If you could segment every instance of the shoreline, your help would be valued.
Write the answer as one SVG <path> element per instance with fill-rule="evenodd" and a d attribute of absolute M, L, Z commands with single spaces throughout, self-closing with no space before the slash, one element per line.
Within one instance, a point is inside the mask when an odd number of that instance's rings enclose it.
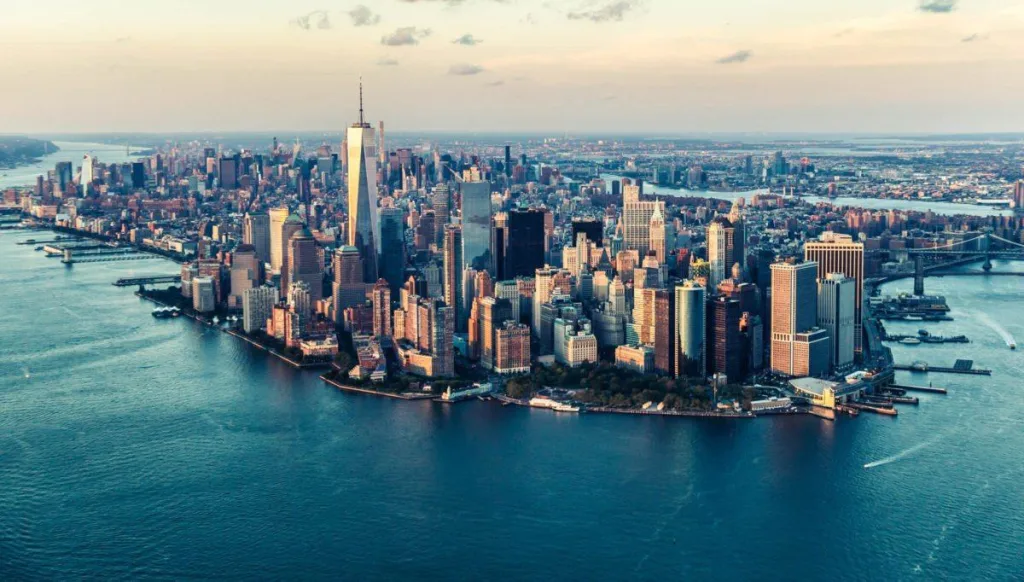
<path fill-rule="evenodd" d="M 323 382 L 332 386 L 342 391 L 406 401 L 417 401 L 437 398 L 437 394 L 427 393 L 421 394 L 393 393 L 347 385 L 336 381 L 327 377 L 327 374 L 323 374 L 319 376 Z"/>

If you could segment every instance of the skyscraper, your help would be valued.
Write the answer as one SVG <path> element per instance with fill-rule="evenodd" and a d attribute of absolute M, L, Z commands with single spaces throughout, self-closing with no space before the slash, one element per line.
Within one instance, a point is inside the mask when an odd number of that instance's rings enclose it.
<path fill-rule="evenodd" d="M 624 244 L 625 249 L 637 250 L 641 257 L 646 256 L 650 248 L 650 222 L 657 209 L 664 215 L 665 203 L 661 201 L 640 201 L 640 186 L 630 185 L 625 188 L 623 196 L 623 203 L 622 224 Z"/>
<path fill-rule="evenodd" d="M 269 260 L 271 268 L 274 272 L 280 272 L 285 251 L 285 243 L 288 239 L 283 236 L 283 225 L 289 216 L 289 211 L 286 207 L 270 209 L 269 214 L 270 231 L 269 234 L 269 258 L 263 260 Z"/>
<path fill-rule="evenodd" d="M 392 335 L 391 290 L 386 280 L 380 279 L 374 286 L 371 293 L 373 312 L 374 335 L 378 337 L 389 337 Z"/>
<path fill-rule="evenodd" d="M 671 375 L 675 374 L 676 346 L 676 326 L 674 325 L 676 317 L 676 304 L 674 291 L 666 289 L 656 289 L 654 295 L 654 317 L 656 323 L 654 333 L 655 368 L 659 374 Z"/>
<path fill-rule="evenodd" d="M 362 259 L 357 248 L 349 246 L 344 246 L 335 251 L 333 262 L 334 277 L 333 292 L 334 314 L 337 322 L 341 324 L 343 312 L 346 308 L 362 304 L 365 300 L 366 286 L 362 279 L 363 274 Z"/>
<path fill-rule="evenodd" d="M 817 262 L 805 262 L 800 264 L 778 263 L 771 265 L 772 280 L 771 319 L 771 369 L 777 373 L 792 376 L 803 366 L 798 365 L 799 354 L 794 350 L 798 334 L 804 334 L 815 329 L 818 314 L 817 297 Z"/>
<path fill-rule="evenodd" d="M 818 266 L 817 277 L 820 281 L 832 273 L 840 273 L 855 281 L 854 320 L 854 350 L 859 353 L 862 349 L 862 310 L 864 279 L 864 244 L 855 241 L 848 235 L 831 232 L 824 232 L 818 241 L 805 243 L 805 261 L 814 261 Z"/>
<path fill-rule="evenodd" d="M 289 256 L 291 248 L 291 237 L 297 232 L 302 231 L 305 227 L 300 218 L 295 214 L 291 214 L 281 224 L 278 231 L 279 243 L 280 248 L 279 253 L 281 263 L 279 268 L 281 293 L 283 298 L 284 297 L 291 282 L 289 279 L 291 272 L 289 268 Z M 270 252 L 274 255 L 274 248 Z"/>
<path fill-rule="evenodd" d="M 474 182 L 463 182 L 460 187 L 461 199 L 462 235 L 464 268 L 471 268 L 475 270 L 491 270 L 490 243 L 491 221 L 492 216 L 491 195 L 491 187 L 489 181 L 476 181 Z"/>
<path fill-rule="evenodd" d="M 231 294 L 229 298 L 229 307 L 235 309 L 242 308 L 242 302 L 245 292 L 259 285 L 260 264 L 257 258 L 255 249 L 252 245 L 243 243 L 237 247 L 233 253 L 230 272 Z"/>
<path fill-rule="evenodd" d="M 380 210 L 381 231 L 380 276 L 387 281 L 393 293 L 397 294 L 404 281 L 404 275 L 406 259 L 405 248 L 405 218 L 403 209 L 391 207 Z"/>
<path fill-rule="evenodd" d="M 513 210 L 508 213 L 507 225 L 505 232 L 505 268 L 504 279 L 511 279 L 522 276 L 527 277 L 532 277 L 536 270 L 544 266 L 545 217 L 546 213 L 540 210 L 531 210 L 521 211 Z"/>
<path fill-rule="evenodd" d="M 288 266 L 288 281 L 290 285 L 301 282 L 307 284 L 311 303 L 315 305 L 323 297 L 323 262 L 321 253 L 311 232 L 305 227 L 293 233 L 289 241 Z"/>
<path fill-rule="evenodd" d="M 376 164 L 377 160 L 374 130 L 364 119 L 362 101 L 362 87 L 360 84 L 360 107 L 359 122 L 352 125 L 347 131 L 348 157 L 348 244 L 358 249 L 362 259 L 363 271 L 363 282 L 371 284 L 377 282 L 378 252 L 378 245 L 381 239 L 380 226 L 377 216 L 377 175 Z"/>
<path fill-rule="evenodd" d="M 818 282 L 818 325 L 828 332 L 830 340 L 830 369 L 845 370 L 854 363 L 855 344 L 854 340 L 855 322 L 856 281 L 840 273 L 830 273 Z"/>
<path fill-rule="evenodd" d="M 461 226 L 456 225 L 449 225 L 445 227 L 443 256 L 444 288 L 443 296 L 445 304 L 454 310 L 453 321 L 458 319 L 457 311 L 462 299 L 462 281 L 463 273 L 461 268 L 463 247 Z"/>
<path fill-rule="evenodd" d="M 718 285 L 729 276 L 732 265 L 735 261 L 734 254 L 734 240 L 735 232 L 729 220 L 721 216 L 715 218 L 709 226 L 707 235 L 708 257 L 710 272 L 708 280 L 708 289 L 713 292 L 717 292 Z"/>
<path fill-rule="evenodd" d="M 597 247 L 603 247 L 603 238 L 604 232 L 602 223 L 597 220 L 590 220 L 578 219 L 572 221 L 571 228 L 571 241 L 578 241 L 578 235 L 582 233 Z"/>
<path fill-rule="evenodd" d="M 705 289 L 693 281 L 686 281 L 675 288 L 676 306 L 676 319 L 675 323 L 677 344 L 675 364 L 675 377 L 704 377 L 706 371 L 705 360 L 706 323 L 705 316 Z"/>
<path fill-rule="evenodd" d="M 730 382 L 736 382 L 741 379 L 742 349 L 740 331 L 740 321 L 742 314 L 739 301 L 723 296 L 718 296 L 707 304 L 708 332 L 708 372 L 712 374 L 725 374 Z"/>
<path fill-rule="evenodd" d="M 261 262 L 270 262 L 271 259 L 270 220 L 269 216 L 265 214 L 246 214 L 243 223 L 243 242 L 253 246 L 255 250 L 257 259 Z"/>
<path fill-rule="evenodd" d="M 450 221 L 451 195 L 450 186 L 446 183 L 436 185 L 432 198 L 432 204 L 434 213 L 433 220 L 435 240 L 428 242 L 435 242 L 439 247 L 443 247 L 444 232 L 444 228 Z"/>

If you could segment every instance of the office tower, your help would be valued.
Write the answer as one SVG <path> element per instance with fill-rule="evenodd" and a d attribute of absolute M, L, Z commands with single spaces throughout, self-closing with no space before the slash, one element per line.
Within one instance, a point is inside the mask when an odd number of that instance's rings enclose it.
<path fill-rule="evenodd" d="M 830 368 L 837 370 L 845 370 L 852 366 L 854 361 L 855 345 L 854 339 L 855 323 L 856 281 L 840 273 L 830 273 L 818 282 L 818 326 L 826 330 L 830 339 Z"/>
<path fill-rule="evenodd" d="M 541 337 L 541 315 L 543 305 L 550 302 L 554 296 L 559 294 L 568 296 L 571 291 L 568 274 L 556 269 L 536 269 L 534 281 L 535 286 L 533 295 L 531 327 L 535 337 Z"/>
<path fill-rule="evenodd" d="M 291 214 L 280 225 L 277 236 L 279 240 L 280 247 L 277 253 L 280 258 L 280 266 L 278 271 L 280 275 L 280 284 L 282 297 L 286 294 L 288 289 L 290 272 L 288 265 L 291 246 L 291 239 L 294 234 L 303 230 L 305 226 L 297 215 Z M 275 252 L 272 247 L 271 252 L 272 258 Z M 274 236 L 272 231 L 272 245 Z"/>
<path fill-rule="evenodd" d="M 443 227 L 436 226 L 436 220 L 434 210 L 426 210 L 420 217 L 415 231 L 414 242 L 415 249 L 419 251 L 428 250 L 432 244 L 436 244 L 438 248 L 443 248 Z M 440 242 L 435 241 L 440 235 Z"/>
<path fill-rule="evenodd" d="M 457 311 L 456 328 L 456 332 L 463 333 L 467 331 L 468 320 L 473 306 L 474 300 L 477 296 L 476 289 L 476 278 L 477 272 L 468 266 L 462 273 L 462 279 L 460 300 L 460 304 Z"/>
<path fill-rule="evenodd" d="M 292 284 L 303 282 L 308 286 L 312 304 L 319 302 L 323 295 L 323 264 L 322 255 L 312 234 L 307 228 L 302 228 L 291 235 L 288 257 L 288 282 Z"/>
<path fill-rule="evenodd" d="M 603 247 L 603 240 L 604 232 L 602 223 L 597 220 L 588 220 L 578 219 L 572 221 L 571 228 L 572 241 L 577 241 L 580 234 L 585 234 L 588 240 L 598 247 Z"/>
<path fill-rule="evenodd" d="M 830 273 L 840 273 L 855 281 L 854 322 L 854 346 L 857 353 L 861 352 L 863 331 L 862 322 L 862 310 L 864 279 L 864 244 L 853 241 L 851 236 L 830 232 L 824 232 L 818 241 L 805 243 L 805 261 L 813 261 L 818 265 L 817 278 L 822 280 Z"/>
<path fill-rule="evenodd" d="M 451 193 L 449 185 L 446 183 L 436 185 L 432 198 L 434 238 L 431 241 L 436 243 L 438 247 L 442 247 L 444 243 L 444 228 L 450 223 L 451 201 Z"/>
<path fill-rule="evenodd" d="M 708 289 L 712 292 L 717 292 L 718 286 L 722 281 L 729 277 L 731 268 L 734 262 L 734 238 L 735 232 L 729 220 L 724 217 L 716 217 L 709 226 L 707 235 L 708 259 L 710 270 L 708 278 Z"/>
<path fill-rule="evenodd" d="M 270 255 L 269 260 L 272 271 L 279 273 L 282 265 L 285 251 L 285 243 L 288 239 L 284 235 L 283 231 L 284 223 L 288 218 L 290 213 L 287 207 L 271 209 L 269 213 L 270 231 L 269 235 L 270 243 Z"/>
<path fill-rule="evenodd" d="M 387 281 L 380 279 L 374 286 L 372 290 L 371 295 L 373 310 L 373 319 L 374 335 L 377 337 L 389 337 L 392 335 L 391 304 L 391 291 Z"/>
<path fill-rule="evenodd" d="M 297 339 L 306 335 L 308 331 L 314 304 L 309 285 L 304 281 L 295 281 L 288 287 L 287 300 L 292 316 L 291 334 L 287 334 L 290 339 Z"/>
<path fill-rule="evenodd" d="M 495 359 L 493 370 L 500 375 L 529 373 L 531 368 L 530 330 L 528 326 L 511 321 L 505 321 L 495 332 Z"/>
<path fill-rule="evenodd" d="M 800 264 L 776 263 L 771 266 L 772 277 L 771 310 L 771 366 L 773 371 L 784 375 L 795 376 L 798 368 L 794 345 L 798 334 L 804 334 L 815 329 L 818 314 L 817 297 L 817 262 L 805 262 Z"/>
<path fill-rule="evenodd" d="M 497 330 L 501 328 L 505 322 L 512 319 L 512 306 L 510 300 L 485 296 L 476 300 L 479 311 L 479 353 L 481 364 L 488 369 L 494 369 L 497 353 L 497 347 L 495 343 Z"/>
<path fill-rule="evenodd" d="M 69 190 L 74 178 L 74 171 L 72 162 L 67 161 L 63 162 L 57 162 L 55 168 L 55 172 L 59 188 L 62 194 L 66 195 L 71 194 Z"/>
<path fill-rule="evenodd" d="M 449 377 L 455 375 L 454 358 L 454 327 L 455 313 L 452 308 L 439 306 L 437 301 L 431 301 L 434 311 L 431 339 L 431 351 L 436 359 L 434 375 L 440 377 Z"/>
<path fill-rule="evenodd" d="M 505 145 L 505 149 L 504 154 L 505 154 L 504 169 L 506 178 L 511 178 L 512 174 L 511 151 L 510 145 Z"/>
<path fill-rule="evenodd" d="M 532 277 L 536 270 L 544 267 L 545 242 L 545 216 L 549 213 L 539 210 L 532 209 L 524 211 L 509 211 L 505 239 L 505 268 L 504 279 L 512 279 L 518 277 Z"/>
<path fill-rule="evenodd" d="M 740 331 L 740 320 L 742 315 L 739 302 L 733 299 L 722 296 L 717 296 L 707 303 L 707 309 L 707 361 L 709 374 L 725 374 L 729 382 L 737 382 L 741 379 L 742 357 L 742 351 Z"/>
<path fill-rule="evenodd" d="M 135 162 L 131 164 L 131 181 L 132 187 L 136 189 L 143 188 L 146 186 L 146 179 L 145 164 L 141 162 Z"/>
<path fill-rule="evenodd" d="M 675 367 L 675 377 L 704 377 L 706 372 L 706 315 L 705 288 L 692 281 L 686 281 L 675 287 L 676 319 L 675 324 L 677 345 Z"/>
<path fill-rule="evenodd" d="M 360 109 L 359 122 L 354 124 L 347 130 L 348 156 L 348 245 L 357 248 L 362 259 L 363 273 L 363 282 L 371 284 L 377 282 L 378 252 L 378 245 L 381 239 L 379 222 L 377 216 L 377 195 L 376 144 L 372 127 L 364 121 L 362 101 L 362 88 L 360 84 Z"/>
<path fill-rule="evenodd" d="M 507 299 L 510 303 L 511 314 L 510 319 L 520 323 L 521 319 L 521 299 L 517 283 L 514 281 L 498 281 L 494 283 L 494 297 L 500 299 Z"/>
<path fill-rule="evenodd" d="M 252 245 L 243 243 L 236 248 L 232 254 L 230 274 L 231 282 L 231 294 L 229 298 L 229 307 L 233 309 L 242 308 L 242 302 L 245 292 L 260 285 L 260 263 L 257 258 L 255 249 Z"/>
<path fill-rule="evenodd" d="M 243 223 L 243 242 L 253 246 L 258 260 L 264 263 L 271 261 L 271 239 L 270 232 L 271 228 L 270 217 L 265 214 L 246 214 Z"/>
<path fill-rule="evenodd" d="M 457 322 L 459 315 L 458 310 L 462 300 L 462 254 L 463 248 L 461 227 L 457 225 L 446 225 L 443 255 L 444 289 L 443 295 L 445 304 L 455 310 L 454 317 Z"/>
<path fill-rule="evenodd" d="M 649 225 L 649 253 L 653 252 L 659 263 L 666 264 L 666 260 L 670 251 L 675 247 L 670 238 L 674 238 L 671 232 L 671 224 L 666 222 L 663 213 L 663 208 L 656 207 L 654 212 L 651 217 Z"/>
<path fill-rule="evenodd" d="M 655 325 L 653 346 L 655 355 L 654 368 L 659 374 L 671 375 L 675 374 L 676 327 L 674 323 L 676 319 L 675 310 L 676 306 L 674 291 L 667 289 L 656 289 L 653 300 Z"/>
<path fill-rule="evenodd" d="M 1013 199 L 1013 206 L 1019 214 L 1024 208 L 1024 180 L 1017 180 L 1014 186 L 1012 201 Z"/>
<path fill-rule="evenodd" d="M 334 277 L 333 288 L 333 305 L 336 322 L 341 323 L 344 310 L 349 307 L 360 305 L 365 302 L 366 286 L 362 279 L 364 272 L 362 265 L 362 259 L 357 248 L 350 246 L 343 246 L 335 251 L 333 262 Z"/>
<path fill-rule="evenodd" d="M 492 219 L 491 236 L 491 256 L 492 262 L 491 271 L 496 281 L 502 281 L 507 278 L 505 268 L 506 253 L 505 250 L 508 214 L 503 212 L 499 212 L 494 215 Z"/>
<path fill-rule="evenodd" d="M 213 278 L 201 276 L 192 279 L 192 290 L 193 308 L 196 312 L 203 313 L 208 313 L 212 312 L 216 309 L 215 288 Z"/>
<path fill-rule="evenodd" d="M 387 281 L 395 295 L 403 283 L 406 259 L 405 252 L 405 218 L 403 209 L 393 207 L 381 209 L 380 214 L 381 227 L 380 276 Z"/>
<path fill-rule="evenodd" d="M 650 222 L 656 211 L 664 215 L 665 205 L 664 201 L 640 201 L 640 186 L 630 185 L 625 188 L 623 199 L 622 226 L 624 247 L 628 250 L 636 250 L 641 257 L 646 256 L 650 248 Z"/>
<path fill-rule="evenodd" d="M 219 161 L 218 171 L 220 188 L 231 189 L 237 188 L 238 166 L 239 160 L 235 157 L 222 157 Z"/>
<path fill-rule="evenodd" d="M 274 304 L 278 301 L 278 293 L 275 288 L 267 286 L 261 286 L 246 290 L 243 296 L 242 304 L 243 316 L 243 328 L 245 332 L 250 334 L 266 328 L 267 321 L 271 316 Z"/>
<path fill-rule="evenodd" d="M 491 269 L 490 244 L 490 236 L 492 212 L 491 201 L 491 187 L 489 181 L 477 181 L 475 182 L 463 182 L 460 187 L 461 197 L 461 208 L 463 255 L 464 268 L 472 268 L 476 270 L 487 270 Z"/>
<path fill-rule="evenodd" d="M 95 158 L 88 154 L 83 156 L 81 168 L 80 184 L 82 187 L 82 195 L 88 195 L 89 187 L 95 178 L 94 173 Z"/>

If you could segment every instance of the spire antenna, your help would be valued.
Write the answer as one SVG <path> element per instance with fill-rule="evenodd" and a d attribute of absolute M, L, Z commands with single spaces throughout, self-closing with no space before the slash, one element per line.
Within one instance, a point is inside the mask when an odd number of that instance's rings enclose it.
<path fill-rule="evenodd" d="M 359 90 L 359 98 L 360 104 L 359 113 L 360 125 L 364 124 L 363 95 L 362 77 L 360 75 Z"/>

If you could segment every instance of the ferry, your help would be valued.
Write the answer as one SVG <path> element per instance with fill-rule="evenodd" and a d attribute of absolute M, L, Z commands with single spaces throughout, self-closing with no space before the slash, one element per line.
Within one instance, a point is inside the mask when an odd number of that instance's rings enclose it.
<path fill-rule="evenodd" d="M 533 397 L 529 402 L 530 407 L 547 408 L 557 412 L 579 413 L 582 409 L 578 406 L 574 406 L 568 403 L 561 402 L 544 397 Z"/>
<path fill-rule="evenodd" d="M 158 319 L 171 318 L 178 317 L 181 313 L 179 309 L 175 307 L 170 307 L 166 308 L 157 308 L 152 311 L 152 316 Z"/>
<path fill-rule="evenodd" d="M 1015 342 L 1011 342 L 1010 341 L 1009 346 L 1011 350 L 1016 350 L 1016 346 L 1017 347 Z"/>
<path fill-rule="evenodd" d="M 904 320 L 911 321 L 922 321 L 925 319 L 921 316 L 915 315 L 907 315 Z"/>
<path fill-rule="evenodd" d="M 901 340 L 900 343 L 906 345 L 918 345 L 922 343 L 920 339 L 916 338 L 909 337 Z"/>

